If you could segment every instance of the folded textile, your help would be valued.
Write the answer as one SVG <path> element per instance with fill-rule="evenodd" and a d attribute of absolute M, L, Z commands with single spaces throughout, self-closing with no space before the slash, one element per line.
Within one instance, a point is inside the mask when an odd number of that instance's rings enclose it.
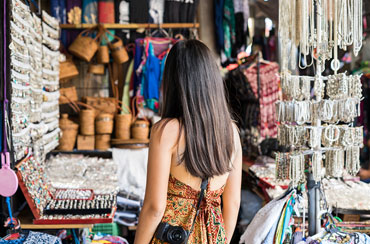
<path fill-rule="evenodd" d="M 44 233 L 30 231 L 24 243 L 22 244 L 62 244 L 61 240 L 58 237 Z"/>
<path fill-rule="evenodd" d="M 138 218 L 125 218 L 127 217 L 115 215 L 114 219 L 114 223 L 115 222 L 122 225 L 127 226 L 135 226 L 138 222 Z"/>
<path fill-rule="evenodd" d="M 119 186 L 120 190 L 123 190 L 129 193 L 132 193 L 139 196 L 142 199 L 144 199 L 145 190 L 146 182 L 147 164 L 148 154 L 148 148 L 140 149 L 120 149 L 114 148 L 112 153 L 113 155 L 113 159 L 118 165 Z"/>

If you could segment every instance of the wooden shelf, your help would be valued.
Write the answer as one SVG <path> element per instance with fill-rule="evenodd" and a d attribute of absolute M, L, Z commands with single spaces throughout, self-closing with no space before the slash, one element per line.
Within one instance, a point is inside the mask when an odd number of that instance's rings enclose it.
<path fill-rule="evenodd" d="M 21 219 L 21 227 L 22 229 L 31 230 L 37 230 L 44 229 L 42 230 L 49 229 L 75 229 L 88 228 L 92 229 L 94 225 L 92 224 L 52 224 L 44 225 L 28 223 L 23 223 Z"/>
<path fill-rule="evenodd" d="M 156 28 L 171 29 L 192 28 L 199 28 L 199 23 L 165 23 L 158 25 L 160 24 L 139 23 L 121 24 L 115 23 L 111 23 L 113 24 L 101 24 L 104 28 L 111 29 L 158 29 Z M 59 26 L 63 29 L 82 29 L 91 28 L 97 26 L 97 24 L 62 24 Z"/>
<path fill-rule="evenodd" d="M 33 217 L 31 212 L 27 209 L 23 210 L 25 211 L 22 211 L 19 217 L 22 229 L 30 230 L 51 229 L 70 229 L 89 228 L 93 228 L 94 224 L 85 224 L 81 223 L 71 224 L 33 224 Z"/>

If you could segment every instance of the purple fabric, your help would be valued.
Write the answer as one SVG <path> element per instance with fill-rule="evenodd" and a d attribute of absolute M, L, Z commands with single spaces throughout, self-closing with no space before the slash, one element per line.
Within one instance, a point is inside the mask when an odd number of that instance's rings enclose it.
<path fill-rule="evenodd" d="M 66 1 L 67 17 L 67 23 L 68 21 L 68 14 L 70 10 L 76 6 L 80 8 L 82 10 L 82 0 L 68 0 Z M 68 30 L 67 35 L 66 46 L 69 46 L 76 38 L 81 31 L 79 30 Z M 81 12 L 82 15 L 82 11 Z"/>
<path fill-rule="evenodd" d="M 7 57 L 7 44 L 6 39 L 7 35 L 4 33 L 4 36 L 3 34 L 4 42 L 3 46 L 4 48 L 4 67 L 3 71 L 4 77 L 4 119 L 5 117 L 6 112 L 7 114 L 7 106 L 8 102 L 7 97 L 7 85 L 6 87 L 7 81 L 7 67 L 6 63 Z M 3 2 L 4 6 L 3 7 L 3 27 L 4 32 L 6 31 L 7 30 L 6 21 L 7 21 L 6 17 L 7 1 L 5 0 Z M 3 144 L 4 152 L 6 152 L 8 151 L 7 142 L 7 138 L 6 123 L 4 123 L 3 127 L 4 131 L 3 138 Z"/>

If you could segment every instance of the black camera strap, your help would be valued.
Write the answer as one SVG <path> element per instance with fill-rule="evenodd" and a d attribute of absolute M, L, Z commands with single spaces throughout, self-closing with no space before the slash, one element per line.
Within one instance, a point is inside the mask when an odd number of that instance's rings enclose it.
<path fill-rule="evenodd" d="M 189 239 L 190 234 L 193 232 L 196 220 L 197 216 L 198 217 L 200 209 L 200 205 L 204 197 L 204 194 L 208 184 L 208 179 L 203 179 L 201 185 L 201 189 L 198 201 L 196 207 L 196 214 L 193 220 L 192 226 L 189 233 L 188 237 Z M 186 242 L 184 243 L 187 243 L 187 239 Z"/>

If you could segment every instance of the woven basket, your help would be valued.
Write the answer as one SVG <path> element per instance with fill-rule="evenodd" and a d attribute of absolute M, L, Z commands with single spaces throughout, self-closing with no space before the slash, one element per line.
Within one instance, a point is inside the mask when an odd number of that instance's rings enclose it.
<path fill-rule="evenodd" d="M 109 43 L 109 48 L 110 48 L 113 59 L 116 63 L 121 64 L 127 61 L 128 61 L 129 58 L 126 50 L 121 39 L 119 37 L 115 36 L 113 41 Z"/>
<path fill-rule="evenodd" d="M 149 134 L 149 122 L 145 120 L 136 120 L 132 125 L 131 131 L 133 139 L 141 139 L 143 140 L 148 138 Z"/>
<path fill-rule="evenodd" d="M 130 139 L 130 131 L 132 119 L 132 115 L 130 114 L 117 114 L 115 117 L 115 136 L 117 139 L 121 139 L 125 140 Z"/>
<path fill-rule="evenodd" d="M 112 114 L 108 113 L 100 113 L 96 118 L 95 122 L 96 132 L 98 134 L 111 134 L 113 131 L 113 122 L 114 124 L 113 117 L 114 117 Z"/>
<path fill-rule="evenodd" d="M 115 98 L 109 97 L 83 97 L 82 99 L 86 104 L 91 106 L 95 108 L 97 110 L 101 112 L 107 113 L 111 113 L 113 114 L 117 113 L 117 101 Z"/>
<path fill-rule="evenodd" d="M 60 139 L 59 140 L 59 144 L 58 149 L 61 150 L 66 151 L 70 151 L 74 149 L 74 145 L 75 145 L 78 132 L 78 129 L 79 125 L 75 123 L 68 119 L 68 114 L 62 114 L 62 118 L 59 121 L 59 126 L 62 131 L 62 135 Z"/>
<path fill-rule="evenodd" d="M 80 133 L 87 136 L 90 135 L 94 135 L 95 133 L 95 119 L 96 111 L 92 109 L 87 109 L 85 110 L 81 110 L 80 113 Z"/>
<path fill-rule="evenodd" d="M 105 64 L 109 63 L 109 51 L 108 46 L 99 46 L 99 48 L 97 52 L 96 59 L 97 57 L 97 62 L 100 64 Z"/>
<path fill-rule="evenodd" d="M 96 135 L 95 138 L 95 149 L 100 150 L 106 150 L 110 148 L 111 146 L 110 142 L 111 140 L 111 135 L 109 134 L 105 134 L 101 135 Z"/>
<path fill-rule="evenodd" d="M 105 67 L 104 64 L 89 64 L 88 72 L 93 74 L 100 75 L 104 75 L 105 71 Z"/>
<path fill-rule="evenodd" d="M 87 35 L 94 33 L 96 29 L 92 28 L 91 29 L 87 29 L 81 32 L 76 38 L 72 44 L 68 47 L 69 52 L 81 59 L 86 61 L 89 62 L 95 54 L 99 47 L 99 43 L 97 41 L 98 37 L 99 39 L 100 34 L 98 33 L 95 38 L 93 38 Z"/>
<path fill-rule="evenodd" d="M 62 62 L 60 62 L 59 71 L 59 79 L 62 80 L 73 78 L 73 77 L 78 76 L 79 72 L 76 66 L 71 59 L 67 59 L 66 61 Z"/>
<path fill-rule="evenodd" d="M 72 101 L 74 102 L 78 100 L 78 98 L 77 91 L 75 86 L 70 86 L 72 87 L 66 87 L 60 88 L 60 91 L 59 104 L 66 104 L 71 102 Z"/>

